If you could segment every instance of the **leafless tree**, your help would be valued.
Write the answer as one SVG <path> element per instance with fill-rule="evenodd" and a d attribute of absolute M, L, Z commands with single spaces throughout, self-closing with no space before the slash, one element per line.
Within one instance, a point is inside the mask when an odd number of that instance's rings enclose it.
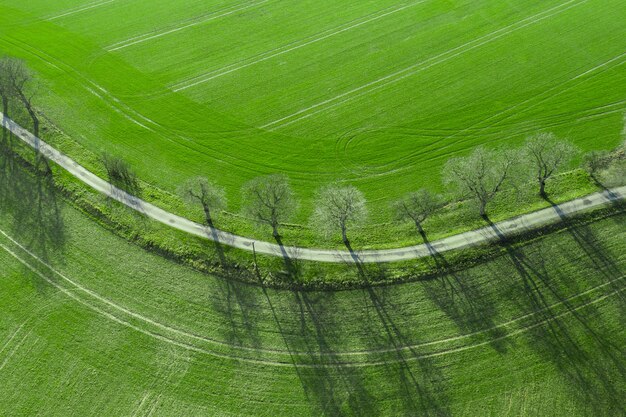
<path fill-rule="evenodd" d="M 33 134 L 37 137 L 39 137 L 39 129 L 40 123 L 39 118 L 35 110 L 32 102 L 36 89 L 32 86 L 33 82 L 32 74 L 23 61 L 15 59 L 7 59 L 5 65 L 5 70 L 9 79 L 9 84 L 11 93 L 25 108 L 32 120 L 33 124 Z"/>
<path fill-rule="evenodd" d="M 367 220 L 368 214 L 366 204 L 366 200 L 362 192 L 353 186 L 342 186 L 334 184 L 322 188 L 317 194 L 314 213 L 312 219 L 312 225 L 322 232 L 328 235 L 338 230 L 341 231 L 342 240 L 346 245 L 350 245 L 347 234 L 349 228 L 361 225 Z"/>
<path fill-rule="evenodd" d="M 2 101 L 2 112 L 6 118 L 9 116 L 9 109 L 10 101 L 13 96 L 13 90 L 12 86 L 10 73 L 13 67 L 13 59 L 6 57 L 2 57 L 0 60 L 0 98 Z M 6 141 L 7 135 L 8 133 L 6 129 L 3 129 L 3 141 Z"/>
<path fill-rule="evenodd" d="M 121 158 L 105 153 L 102 157 L 102 161 L 106 171 L 110 183 L 115 186 L 137 197 L 140 191 L 139 181 L 135 173 L 128 164 L 128 163 Z"/>
<path fill-rule="evenodd" d="M 9 58 L 3 56 L 0 60 L 0 95 L 2 102 L 3 113 L 8 113 L 8 106 L 11 94 L 11 90 L 10 79 L 8 75 L 8 64 Z"/>
<path fill-rule="evenodd" d="M 555 135 L 551 133 L 540 133 L 527 139 L 524 148 L 524 155 L 531 165 L 533 170 L 534 175 L 539 184 L 539 193 L 543 198 L 547 197 L 546 188 L 546 181 L 555 175 L 561 169 L 569 164 L 576 155 L 578 151 L 574 145 L 566 141 L 557 139 Z"/>
<path fill-rule="evenodd" d="M 403 198 L 392 204 L 395 220 L 401 222 L 405 222 L 410 221 L 415 225 L 421 235 L 424 236 L 423 222 L 443 207 L 445 203 L 441 195 L 435 194 L 426 189 L 420 189 L 419 191 L 410 193 Z"/>
<path fill-rule="evenodd" d="M 626 151 L 626 113 L 625 111 L 623 118 L 623 128 L 621 133 L 623 141 L 622 145 L 622 149 L 623 147 Z"/>
<path fill-rule="evenodd" d="M 512 150 L 489 150 L 483 147 L 477 147 L 469 156 L 452 158 L 446 164 L 443 171 L 444 184 L 455 186 L 462 196 L 470 197 L 478 203 L 480 215 L 485 218 L 487 205 L 502 189 L 510 175 L 516 160 L 517 152 Z"/>
<path fill-rule="evenodd" d="M 255 178 L 244 185 L 242 189 L 243 205 L 244 214 L 262 223 L 266 223 L 272 227 L 273 236 L 278 239 L 280 235 L 278 231 L 279 224 L 290 220 L 297 210 L 297 202 L 290 186 L 288 178 L 280 173 L 266 176 Z"/>
<path fill-rule="evenodd" d="M 227 201 L 224 189 L 216 184 L 203 177 L 196 177 L 190 179 L 182 185 L 179 192 L 185 200 L 192 204 L 200 204 L 203 209 L 206 223 L 210 226 L 213 226 L 213 220 L 219 212 L 226 209 Z"/>
<path fill-rule="evenodd" d="M 605 169 L 609 166 L 611 161 L 611 157 L 610 152 L 606 151 L 592 151 L 584 155 L 583 166 L 593 180 L 598 184 L 598 173 Z"/>

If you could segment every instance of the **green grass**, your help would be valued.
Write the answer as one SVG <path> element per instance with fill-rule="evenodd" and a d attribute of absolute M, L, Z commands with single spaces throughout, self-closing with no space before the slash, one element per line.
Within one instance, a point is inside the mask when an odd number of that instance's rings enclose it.
<path fill-rule="evenodd" d="M 97 157 L 103 149 L 124 157 L 155 190 L 153 199 L 165 206 L 176 206 L 167 195 L 186 179 L 199 174 L 210 176 L 227 188 L 231 213 L 239 212 L 241 184 L 254 176 L 275 172 L 287 173 L 303 203 L 296 229 L 303 229 L 311 212 L 311 199 L 318 186 L 337 180 L 353 183 L 366 193 L 373 213 L 372 226 L 362 236 L 362 244 L 379 245 L 394 241 L 398 233 L 388 231 L 389 201 L 421 186 L 440 189 L 440 169 L 448 157 L 466 153 L 478 144 L 519 144 L 527 134 L 547 129 L 578 144 L 584 150 L 613 148 L 620 140 L 624 102 L 623 12 L 618 1 L 489 1 L 452 3 L 430 0 L 400 10 L 401 4 L 392 1 L 362 2 L 305 1 L 292 4 L 270 1 L 202 23 L 211 11 L 237 9 L 251 3 L 178 1 L 137 1 L 109 3 L 52 20 L 44 20 L 89 2 L 1 1 L 0 51 L 25 58 L 43 80 L 40 108 L 68 136 L 49 139 L 82 163 L 99 172 Z M 225 215 L 220 226 L 239 233 L 263 238 L 268 235 L 236 215 Z M 330 99 L 314 115 L 270 131 L 259 127 Z M 213 71 L 228 71 L 241 64 L 246 66 L 175 94 L 172 86 Z M 194 26 L 108 53 L 110 45 L 148 33 L 156 35 L 190 24 Z M 286 238 L 301 245 L 322 244 L 309 230 Z M 407 68 L 414 68 L 406 78 L 390 78 L 364 89 L 354 90 Z"/>
<path fill-rule="evenodd" d="M 504 247 L 501 255 L 477 266 L 421 282 L 359 290 L 332 292 L 306 292 L 265 289 L 199 273 L 151 254 L 106 231 L 55 194 L 45 179 L 24 176 L 20 181 L 3 174 L 0 191 L 0 414 L 9 415 L 148 415 L 405 415 L 617 416 L 626 413 L 622 399 L 626 393 L 625 326 L 626 215 L 618 214 L 589 225 L 580 225 L 540 238 L 524 246 Z M 435 260 L 444 266 L 449 260 L 447 255 Z"/>

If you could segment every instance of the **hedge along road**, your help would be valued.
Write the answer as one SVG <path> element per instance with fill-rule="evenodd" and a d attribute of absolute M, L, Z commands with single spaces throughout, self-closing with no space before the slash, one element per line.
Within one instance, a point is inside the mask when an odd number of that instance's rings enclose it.
<path fill-rule="evenodd" d="M 111 198 L 143 214 L 152 219 L 185 232 L 246 251 L 255 251 L 259 254 L 311 261 L 334 263 L 382 263 L 409 260 L 431 256 L 434 251 L 440 253 L 484 244 L 526 231 L 534 230 L 547 225 L 557 223 L 574 214 L 626 200 L 626 186 L 603 191 L 504 221 L 479 229 L 452 236 L 430 243 L 395 249 L 352 251 L 282 246 L 268 242 L 251 239 L 226 232 L 200 224 L 166 211 L 153 205 L 114 186 L 83 167 L 75 161 L 43 141 L 0 112 L 3 126 L 27 144 L 89 186 Z"/>

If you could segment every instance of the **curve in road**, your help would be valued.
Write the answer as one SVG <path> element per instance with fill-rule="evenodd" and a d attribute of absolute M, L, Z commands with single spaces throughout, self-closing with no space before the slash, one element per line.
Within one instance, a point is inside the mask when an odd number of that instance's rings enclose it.
<path fill-rule="evenodd" d="M 83 182 L 99 192 L 139 212 L 152 219 L 182 231 L 240 249 L 265 255 L 312 261 L 331 263 L 382 263 L 403 261 L 431 256 L 434 251 L 441 253 L 475 246 L 499 240 L 505 237 L 536 229 L 563 221 L 566 218 L 581 212 L 610 205 L 626 200 L 626 186 L 602 191 L 581 198 L 506 220 L 475 230 L 448 237 L 431 243 L 391 249 L 354 251 L 283 246 L 269 242 L 256 240 L 237 235 L 203 225 L 164 210 L 116 187 L 83 167 L 75 161 L 40 139 L 0 112 L 0 117 L 3 126 L 24 142 Z"/>

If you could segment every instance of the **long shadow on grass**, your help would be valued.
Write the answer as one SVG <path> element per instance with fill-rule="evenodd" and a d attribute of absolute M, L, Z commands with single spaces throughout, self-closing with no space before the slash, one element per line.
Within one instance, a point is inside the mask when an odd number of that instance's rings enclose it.
<path fill-rule="evenodd" d="M 547 199 L 566 226 L 566 230 L 570 237 L 575 241 L 577 245 L 586 255 L 586 259 L 592 263 L 595 271 L 603 277 L 615 289 L 621 288 L 614 283 L 614 278 L 621 276 L 625 273 L 620 267 L 615 257 L 593 230 L 585 224 L 576 224 L 575 219 L 569 217 L 553 202 Z M 620 292 L 616 297 L 620 302 L 623 314 L 626 314 L 626 295 Z M 626 211 L 626 205 L 623 201 L 613 200 L 613 207 L 621 211 Z M 612 218 L 626 229 L 626 222 L 623 215 L 617 215 Z M 609 193 L 609 198 L 614 199 L 617 197 L 608 190 L 605 193 Z M 606 236 L 605 240 L 613 239 L 613 236 Z"/>
<path fill-rule="evenodd" d="M 281 278 L 289 281 L 293 281 L 297 279 L 300 273 L 300 265 L 296 257 L 291 257 L 287 251 L 280 236 L 275 236 L 276 243 L 279 247 L 281 252 L 281 256 L 284 264 L 284 270 L 278 272 L 282 276 Z"/>
<path fill-rule="evenodd" d="M 417 359 L 418 353 L 405 347 L 411 345 L 404 330 L 397 324 L 393 316 L 394 309 L 381 293 L 382 289 L 360 290 L 362 304 L 351 305 L 349 311 L 342 311 L 341 293 L 327 292 L 284 292 L 291 295 L 292 301 L 288 303 L 291 314 L 285 316 L 285 305 L 276 306 L 274 297 L 264 290 L 267 302 L 301 383 L 302 388 L 312 408 L 314 415 L 338 416 L 343 415 L 369 416 L 382 414 L 381 401 L 395 404 L 393 408 L 399 415 L 448 416 L 442 377 L 429 359 Z M 384 357 L 389 363 L 361 367 L 348 363 L 357 359 L 343 355 L 342 351 L 354 349 L 355 341 L 360 346 L 356 349 L 369 352 L 361 355 L 369 358 L 370 353 L 378 358 Z M 381 356 L 373 353 L 381 349 L 392 351 Z M 374 310 L 375 314 L 370 316 L 362 312 Z"/>
<path fill-rule="evenodd" d="M 54 180 L 46 160 L 39 161 L 41 171 L 28 170 L 24 161 L 15 155 L 11 149 L 0 145 L 0 210 L 4 218 L 12 223 L 10 230 L 4 230 L 44 261 L 62 258 L 66 235 L 62 214 L 62 199 L 57 196 L 54 186 Z M 46 288 L 38 283 L 37 288 L 41 289 Z"/>
<path fill-rule="evenodd" d="M 554 268 L 548 268 L 550 260 L 550 248 L 540 248 L 528 256 L 524 250 L 516 249 L 507 242 L 502 242 L 514 271 L 520 279 L 520 284 L 524 297 L 512 297 L 522 311 L 532 313 L 526 334 L 529 339 L 529 344 L 547 362 L 553 363 L 573 390 L 573 395 L 581 400 L 581 406 L 590 409 L 597 415 L 622 415 L 626 410 L 623 403 L 623 388 L 626 383 L 626 363 L 623 353 L 623 346 L 618 346 L 602 333 L 602 317 L 595 304 L 572 299 L 570 294 L 579 294 L 585 289 L 575 288 L 576 283 L 566 276 L 553 272 Z M 583 250 L 594 264 L 599 266 L 598 274 L 609 274 L 617 267 L 613 259 L 604 251 L 587 247 Z M 572 229 L 570 233 L 578 243 L 581 231 Z M 614 296 L 616 290 L 608 289 L 602 294 Z M 613 280 L 622 275 L 612 276 Z"/>
<path fill-rule="evenodd" d="M 220 327 L 224 340 L 229 344 L 233 346 L 248 346 L 256 348 L 260 348 L 262 344 L 260 339 L 259 332 L 258 319 L 257 315 L 259 310 L 259 296 L 258 287 L 238 282 L 226 278 L 217 280 L 218 291 L 217 294 L 211 294 L 210 297 L 213 307 L 213 311 L 221 315 L 221 321 L 226 325 Z"/>
<path fill-rule="evenodd" d="M 346 366 L 339 361 L 327 339 L 333 334 L 333 317 L 326 308 L 318 308 L 318 304 L 323 306 L 333 297 L 332 293 L 320 293 L 315 300 L 310 294 L 293 291 L 293 314 L 298 317 L 285 317 L 274 304 L 273 299 L 265 288 L 262 289 L 286 348 L 291 355 L 291 359 L 305 395 L 312 408 L 313 415 L 338 416 L 345 415 L 368 416 L 378 414 L 376 402 L 364 384 L 366 380 L 359 368 Z"/>
<path fill-rule="evenodd" d="M 482 289 L 476 279 L 466 272 L 455 272 L 446 259 L 430 242 L 426 234 L 422 231 L 421 236 L 430 253 L 432 259 L 439 274 L 423 284 L 427 295 L 446 315 L 452 319 L 463 334 L 485 331 L 488 333 L 491 346 L 501 354 L 507 351 L 509 340 L 502 337 L 504 333 L 502 329 L 496 327 L 495 318 L 497 314 L 497 300 L 493 299 L 489 293 Z"/>
<path fill-rule="evenodd" d="M 390 298 L 385 296 L 386 288 L 368 288 L 366 291 L 380 323 L 383 329 L 382 340 L 387 348 L 394 348 L 395 364 L 385 367 L 390 381 L 395 382 L 401 399 L 402 399 L 403 415 L 435 416 L 447 416 L 451 414 L 448 408 L 448 400 L 443 377 L 441 372 L 431 359 L 426 358 L 414 348 L 409 347 L 419 342 L 414 338 L 409 338 L 406 331 L 397 321 L 394 317 L 394 311 L 398 311 Z M 375 349 L 375 343 L 370 346 Z"/>

